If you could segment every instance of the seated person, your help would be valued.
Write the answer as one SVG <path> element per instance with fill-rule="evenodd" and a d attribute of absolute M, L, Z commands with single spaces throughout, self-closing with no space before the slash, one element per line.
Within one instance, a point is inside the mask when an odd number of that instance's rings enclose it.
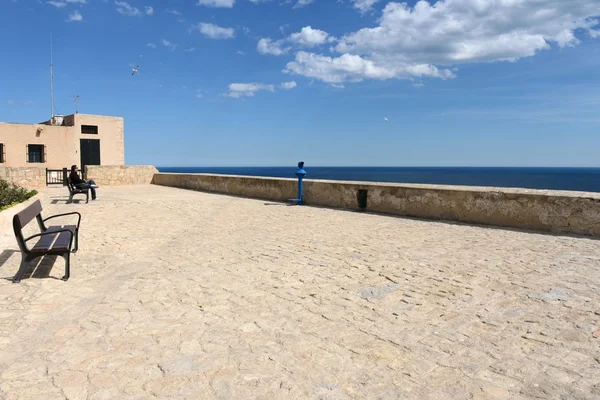
<path fill-rule="evenodd" d="M 78 189 L 84 189 L 89 188 L 92 194 L 92 200 L 96 200 L 96 193 L 95 188 L 98 187 L 93 180 L 84 181 L 79 177 L 78 173 L 78 169 L 76 165 L 72 165 L 71 170 L 69 177 L 72 184 Z"/>

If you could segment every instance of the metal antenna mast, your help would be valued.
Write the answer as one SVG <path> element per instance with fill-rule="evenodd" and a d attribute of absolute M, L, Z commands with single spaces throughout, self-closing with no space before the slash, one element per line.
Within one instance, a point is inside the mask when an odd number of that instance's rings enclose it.
<path fill-rule="evenodd" d="M 51 40 L 50 69 L 50 85 L 51 105 L 51 118 L 54 118 L 54 103 L 53 82 L 53 66 L 52 45 L 52 37 L 51 35 Z"/>

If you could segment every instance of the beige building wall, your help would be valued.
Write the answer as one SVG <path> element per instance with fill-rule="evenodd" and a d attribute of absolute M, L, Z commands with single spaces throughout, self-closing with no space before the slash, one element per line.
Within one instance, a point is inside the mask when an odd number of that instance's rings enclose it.
<path fill-rule="evenodd" d="M 51 169 L 61 169 L 75 164 L 79 166 L 81 162 L 80 147 L 80 139 L 100 139 L 100 165 L 124 165 L 124 118 L 83 114 L 76 114 L 64 117 L 64 124 L 70 126 L 51 126 L 44 123 L 36 124 L 0 123 L 0 142 L 3 146 L 4 155 L 3 159 L 4 163 L 0 163 L 0 167 L 43 167 Z M 46 158 L 44 163 L 28 163 L 27 148 L 29 144 L 46 145 Z M 93 125 L 98 127 L 98 134 L 82 134 L 81 125 Z"/>
<path fill-rule="evenodd" d="M 113 117 L 96 115 L 82 114 L 74 114 L 74 127 L 77 134 L 77 143 L 79 143 L 79 139 L 100 139 L 100 147 L 101 165 L 125 165 L 124 144 L 124 119 L 120 117 Z M 81 134 L 81 125 L 91 125 L 98 126 L 98 134 Z M 79 144 L 77 144 L 78 151 L 77 165 L 80 165 L 79 150 Z"/>

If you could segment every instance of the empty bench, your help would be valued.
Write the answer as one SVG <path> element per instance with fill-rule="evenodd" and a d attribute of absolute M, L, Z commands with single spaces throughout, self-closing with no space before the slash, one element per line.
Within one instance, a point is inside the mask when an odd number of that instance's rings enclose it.
<path fill-rule="evenodd" d="M 43 220 L 41 213 L 42 209 L 41 201 L 37 200 L 26 208 L 13 217 L 13 225 L 14 233 L 22 255 L 22 260 L 19 269 L 12 282 L 18 283 L 22 278 L 27 268 L 29 262 L 36 258 L 46 255 L 55 255 L 62 256 L 65 260 L 65 274 L 61 279 L 65 281 L 69 279 L 70 273 L 70 253 L 78 251 L 78 235 L 81 218 L 81 214 L 76 212 L 54 215 Z M 72 215 L 78 215 L 77 225 L 66 225 L 46 226 L 47 221 L 55 218 Z M 23 232 L 23 228 L 31 222 L 35 217 L 41 232 L 25 238 Z M 35 239 L 38 239 L 32 247 L 27 246 Z"/>
<path fill-rule="evenodd" d="M 86 203 L 90 202 L 89 201 L 89 188 L 84 188 L 80 189 L 75 186 L 71 181 L 70 177 L 67 177 L 67 184 L 69 191 L 69 202 L 72 202 L 73 198 L 76 194 L 85 194 L 86 198 Z"/>

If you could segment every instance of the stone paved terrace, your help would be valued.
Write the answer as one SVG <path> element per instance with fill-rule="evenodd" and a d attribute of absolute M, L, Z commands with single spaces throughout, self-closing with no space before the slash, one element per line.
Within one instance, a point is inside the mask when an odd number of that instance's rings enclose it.
<path fill-rule="evenodd" d="M 63 259 L 45 261 L 20 285 L 9 282 L 18 267 L 20 255 L 4 250 L 0 262 L 0 332 L 0 399 L 579 399 L 600 399 L 600 241 L 584 238 L 558 236 L 307 207 L 291 207 L 259 201 L 155 186 L 101 187 L 99 201 L 88 204 L 51 204 L 65 195 L 65 188 L 47 190 L 43 203 L 47 213 L 82 211 L 81 251 L 74 257 L 71 280 L 62 282 Z M 18 249 L 11 232 L 0 234 L 0 249 Z"/>

